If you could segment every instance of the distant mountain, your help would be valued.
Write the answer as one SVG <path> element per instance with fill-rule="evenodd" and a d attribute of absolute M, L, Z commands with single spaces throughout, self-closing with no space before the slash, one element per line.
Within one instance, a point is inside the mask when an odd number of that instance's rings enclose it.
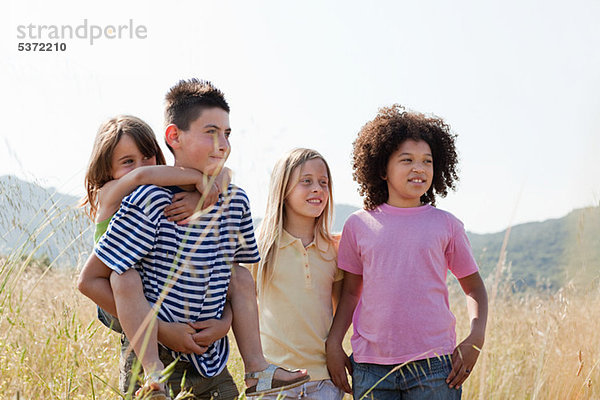
<path fill-rule="evenodd" d="M 560 287 L 569 281 L 585 282 L 600 276 L 600 206 L 575 210 L 561 218 L 516 225 L 511 229 L 507 247 L 506 262 L 507 272 L 516 289 L 538 286 L 552 288 Z M 506 231 L 490 234 L 469 234 L 474 253 L 484 276 L 495 270 Z"/>
<path fill-rule="evenodd" d="M 90 220 L 84 214 L 82 210 L 76 207 L 78 201 L 76 197 L 59 193 L 53 188 L 44 188 L 36 184 L 23 181 L 13 176 L 0 176 L 0 255 L 15 257 L 26 257 L 33 253 L 37 259 L 45 258 L 48 262 L 56 259 L 56 265 L 75 265 L 92 250 L 93 239 Z"/>
<path fill-rule="evenodd" d="M 504 281 L 511 282 L 516 290 L 531 287 L 557 288 L 572 280 L 583 283 L 600 275 L 600 206 L 573 211 L 563 218 L 522 224 L 512 227 L 507 245 Z M 58 257 L 57 265 L 75 265 L 92 250 L 92 225 L 80 208 L 76 208 L 77 198 L 59 193 L 52 188 L 46 188 L 8 176 L 2 176 L 0 180 L 0 255 L 24 256 L 33 252 L 37 257 L 52 260 Z M 484 277 L 495 274 L 502 244 L 506 231 L 489 234 L 468 233 L 474 253 Z M 341 232 L 345 221 L 358 207 L 338 203 L 335 207 L 333 232 Z"/>

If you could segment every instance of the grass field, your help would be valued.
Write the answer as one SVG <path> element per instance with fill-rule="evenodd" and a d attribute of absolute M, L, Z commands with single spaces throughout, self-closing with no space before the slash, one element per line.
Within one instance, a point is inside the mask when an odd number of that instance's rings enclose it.
<path fill-rule="evenodd" d="M 96 318 L 95 306 L 75 289 L 79 269 L 54 266 L 49 259 L 35 260 L 26 254 L 25 245 L 0 259 L 0 399 L 100 399 L 117 398 L 119 336 L 104 327 Z M 478 362 L 464 386 L 463 399 L 600 399 L 600 277 L 575 284 L 569 284 L 553 293 L 533 290 L 514 295 L 509 278 L 498 269 L 486 280 L 490 301 L 490 311 L 486 341 Z M 456 284 L 450 284 L 450 299 L 457 321 L 457 340 L 465 336 L 469 328 L 464 297 Z M 243 367 L 233 339 L 231 341 L 233 350 L 228 365 L 239 387 L 243 389 Z M 11 226 L 15 223 L 0 209 L 0 222 Z M 50 218 L 67 221 L 73 218 L 52 211 Z M 24 204 L 16 203 L 11 206 L 16 210 Z M 36 241 L 24 235 L 29 244 Z"/>
<path fill-rule="evenodd" d="M 102 326 L 95 318 L 95 309 L 91 302 L 79 294 L 75 287 L 77 272 L 73 270 L 47 270 L 33 262 L 3 259 L 0 269 L 0 399 L 102 399 L 118 397 L 113 388 L 117 386 L 118 336 Z M 464 399 L 600 399 L 600 290 L 596 280 L 587 287 L 566 287 L 551 295 L 547 293 L 514 295 L 500 284 L 496 297 L 491 296 L 491 312 L 486 343 L 476 368 L 464 387 Z M 457 327 L 459 338 L 468 330 L 463 296 L 457 291 L 451 297 L 458 322 Z M 234 345 L 234 350 L 229 365 L 237 383 L 242 387 L 242 364 Z"/>

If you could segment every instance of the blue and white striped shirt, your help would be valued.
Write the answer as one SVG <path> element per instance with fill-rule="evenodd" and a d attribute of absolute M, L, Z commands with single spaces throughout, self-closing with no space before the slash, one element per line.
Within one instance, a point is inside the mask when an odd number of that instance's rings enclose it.
<path fill-rule="evenodd" d="M 157 304 L 162 294 L 164 298 L 159 310 L 159 317 L 166 322 L 192 322 L 221 317 L 224 307 L 231 274 L 232 263 L 255 263 L 260 260 L 254 234 L 248 198 L 242 189 L 231 184 L 216 204 L 197 220 L 187 225 L 178 225 L 165 217 L 164 208 L 171 203 L 172 195 L 181 189 L 173 187 L 165 188 L 152 185 L 145 185 L 139 187 L 122 201 L 121 207 L 111 221 L 107 231 L 95 246 L 95 253 L 107 266 L 120 274 L 131 268 L 136 268 L 141 276 L 147 300 L 152 304 Z M 173 352 L 173 356 L 191 362 L 204 377 L 212 377 L 221 372 L 226 365 L 229 351 L 227 336 L 210 346 L 207 352 L 201 355 L 187 355 Z"/>

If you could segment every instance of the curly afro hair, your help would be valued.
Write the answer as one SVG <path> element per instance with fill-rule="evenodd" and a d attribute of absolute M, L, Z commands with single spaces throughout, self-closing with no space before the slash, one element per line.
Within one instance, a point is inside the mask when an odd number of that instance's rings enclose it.
<path fill-rule="evenodd" d="M 386 202 L 389 196 L 387 184 L 385 177 L 389 158 L 405 140 L 426 141 L 432 150 L 434 175 L 432 184 L 428 191 L 421 197 L 422 204 L 430 204 L 435 206 L 435 195 L 446 196 L 449 189 L 454 190 L 458 177 L 457 170 L 458 158 L 455 146 L 456 135 L 450 132 L 450 128 L 441 118 L 408 111 L 402 106 L 396 104 L 390 107 L 381 108 L 375 118 L 364 125 L 360 131 L 358 137 L 353 144 L 353 178 L 360 185 L 359 192 L 364 198 L 364 205 L 365 209 L 371 210 Z"/>

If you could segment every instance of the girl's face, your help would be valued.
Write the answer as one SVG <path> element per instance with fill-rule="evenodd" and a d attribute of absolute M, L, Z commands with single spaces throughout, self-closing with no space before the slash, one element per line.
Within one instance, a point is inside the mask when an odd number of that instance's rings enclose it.
<path fill-rule="evenodd" d="M 310 219 L 314 224 L 314 218 L 318 218 L 323 212 L 329 200 L 329 179 L 325 163 L 320 159 L 312 159 L 295 168 L 290 177 L 290 183 L 296 182 L 284 201 L 285 203 L 285 212 L 288 222 L 292 217 L 294 220 L 303 219 Z"/>
<path fill-rule="evenodd" d="M 131 136 L 124 134 L 120 139 L 114 149 L 111 161 L 111 173 L 112 179 L 119 179 L 136 168 L 143 166 L 156 165 L 156 156 L 148 157 L 144 156 L 140 151 L 134 140 Z"/>
<path fill-rule="evenodd" d="M 389 158 L 386 170 L 386 177 L 384 178 L 387 182 L 389 196 L 387 203 L 396 207 L 417 207 L 421 205 L 420 197 L 427 192 L 431 186 L 433 178 L 433 159 L 432 152 L 429 145 L 424 141 L 415 141 L 410 139 L 403 142 L 395 152 Z"/>

